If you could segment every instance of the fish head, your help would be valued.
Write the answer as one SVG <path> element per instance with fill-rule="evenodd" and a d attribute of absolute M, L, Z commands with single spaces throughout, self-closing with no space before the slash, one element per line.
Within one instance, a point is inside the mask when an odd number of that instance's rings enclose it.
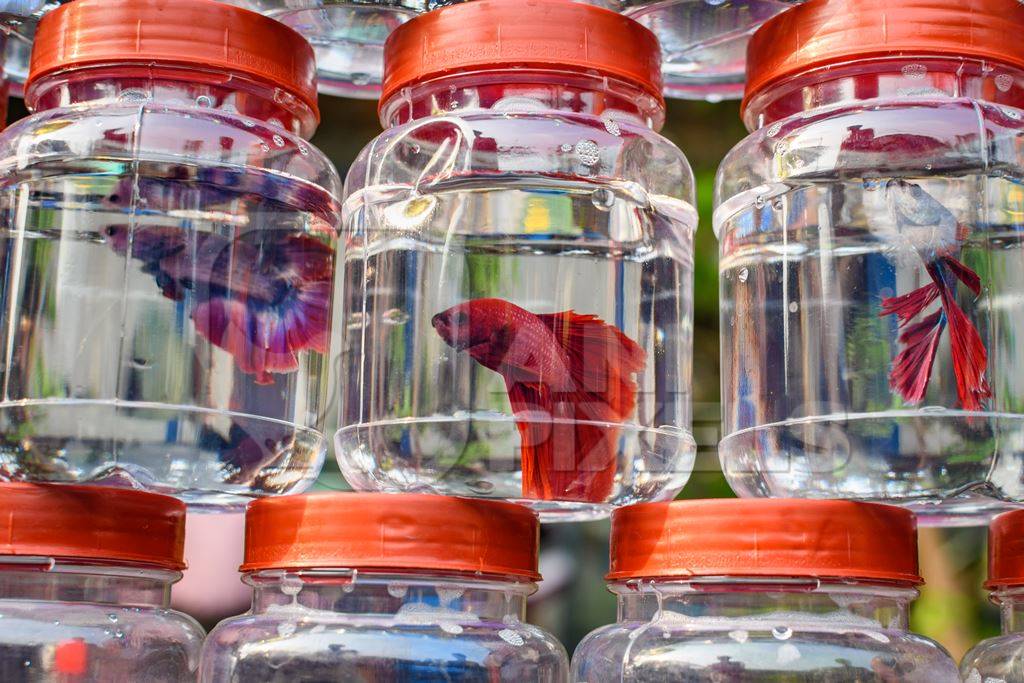
<path fill-rule="evenodd" d="M 169 226 L 137 227 L 121 224 L 110 224 L 102 229 L 104 240 L 115 252 L 123 255 L 130 253 L 131 257 L 146 262 L 154 262 L 180 251 L 186 244 L 186 238 L 182 230 Z"/>
<path fill-rule="evenodd" d="M 904 240 L 919 251 L 942 249 L 955 244 L 958 232 L 958 222 L 953 212 L 920 185 L 900 178 L 891 178 L 885 184 L 886 200 L 896 233 L 900 234 Z"/>
<path fill-rule="evenodd" d="M 431 323 L 441 338 L 454 349 L 467 352 L 481 362 L 507 350 L 504 342 L 505 332 L 513 322 L 511 318 L 515 307 L 501 299 L 476 299 L 452 307 L 433 316 Z"/>

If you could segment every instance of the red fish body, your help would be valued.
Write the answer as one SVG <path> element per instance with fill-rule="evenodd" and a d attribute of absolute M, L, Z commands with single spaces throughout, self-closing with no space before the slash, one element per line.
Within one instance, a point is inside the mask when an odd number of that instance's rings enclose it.
<path fill-rule="evenodd" d="M 455 306 L 433 317 L 432 324 L 445 342 L 503 377 L 521 438 L 521 456 L 524 498 L 602 502 L 611 496 L 616 469 L 618 428 L 635 410 L 637 387 L 631 376 L 644 370 L 645 351 L 616 328 L 595 317 L 569 311 L 552 314 L 536 314 L 501 299 L 477 299 Z"/>
<path fill-rule="evenodd" d="M 195 301 L 191 315 L 198 333 L 233 356 L 239 369 L 255 376 L 257 384 L 273 384 L 273 373 L 286 373 L 298 369 L 297 353 L 307 349 L 327 353 L 334 250 L 313 237 L 293 233 L 229 239 L 216 234 L 192 232 L 171 226 L 142 226 L 131 230 L 126 226 L 110 225 L 103 232 L 112 249 L 142 262 L 144 271 L 153 276 L 165 297 L 180 301 L 188 295 Z"/>
<path fill-rule="evenodd" d="M 922 259 L 932 282 L 907 294 L 882 299 L 881 316 L 895 315 L 899 321 L 901 350 L 894 361 L 890 376 L 890 386 L 910 404 L 920 403 L 924 398 L 935 361 L 938 346 L 945 328 L 949 327 L 953 366 L 960 403 L 965 410 L 980 410 L 982 401 L 992 396 L 986 377 L 987 351 L 977 329 L 956 301 L 957 283 L 962 283 L 977 296 L 981 294 L 981 282 L 977 273 L 955 258 L 964 230 L 949 211 L 919 186 L 902 180 L 891 180 L 886 185 L 890 210 L 896 223 L 904 232 L 917 234 L 915 247 Z M 937 310 L 918 318 L 936 300 L 941 305 Z"/>

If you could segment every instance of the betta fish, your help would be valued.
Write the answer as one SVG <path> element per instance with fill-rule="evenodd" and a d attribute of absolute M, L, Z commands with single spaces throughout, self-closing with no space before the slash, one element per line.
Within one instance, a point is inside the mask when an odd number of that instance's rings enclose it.
<path fill-rule="evenodd" d="M 197 333 L 232 355 L 240 371 L 254 376 L 257 384 L 272 384 L 274 373 L 286 373 L 298 369 L 298 353 L 306 349 L 327 353 L 334 250 L 310 235 L 282 232 L 251 233 L 230 239 L 221 235 L 159 225 L 135 227 L 108 225 L 102 232 L 112 250 L 142 262 L 142 271 L 152 276 L 164 297 L 177 301 L 189 298 L 193 308 L 191 314 Z"/>
<path fill-rule="evenodd" d="M 612 492 L 616 468 L 618 429 L 614 426 L 629 418 L 635 407 L 638 388 L 631 375 L 642 371 L 646 360 L 643 349 L 617 329 L 594 316 L 568 311 L 551 314 L 536 314 L 503 300 L 490 298 L 467 301 L 433 316 L 432 325 L 447 345 L 465 352 L 481 365 L 502 375 L 521 440 L 520 450 L 524 498 L 604 502 Z"/>
<path fill-rule="evenodd" d="M 954 257 L 966 235 L 966 230 L 949 210 L 917 184 L 894 178 L 885 184 L 887 208 L 900 237 L 910 244 L 924 263 L 931 282 L 911 292 L 898 296 L 882 298 L 880 316 L 896 315 L 901 332 L 898 339 L 903 348 L 894 360 L 890 375 L 890 386 L 910 404 L 920 403 L 925 396 L 942 333 L 948 324 L 953 365 L 959 401 L 965 410 L 979 410 L 982 401 L 992 395 L 984 375 L 987 367 L 987 351 L 977 329 L 955 300 L 958 283 L 962 283 L 977 296 L 981 294 L 981 280 L 977 273 Z M 922 316 L 925 310 L 938 299 L 940 305 L 937 310 Z"/>

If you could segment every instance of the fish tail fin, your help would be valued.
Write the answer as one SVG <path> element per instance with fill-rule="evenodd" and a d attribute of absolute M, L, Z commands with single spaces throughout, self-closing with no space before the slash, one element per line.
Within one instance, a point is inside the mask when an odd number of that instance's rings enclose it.
<path fill-rule="evenodd" d="M 644 370 L 646 354 L 641 347 L 615 327 L 592 315 L 581 315 L 569 310 L 565 313 L 538 315 L 542 322 L 551 329 L 568 358 L 571 386 L 551 387 L 552 440 L 559 450 L 550 452 L 534 479 L 544 482 L 546 497 L 589 502 L 604 502 L 612 494 L 617 466 L 619 424 L 631 417 L 636 405 L 638 388 L 631 376 Z"/>
<path fill-rule="evenodd" d="M 916 323 L 907 326 L 899 337 L 899 341 L 906 346 L 895 358 L 890 375 L 890 387 L 899 393 L 907 403 L 915 404 L 923 400 L 928 384 L 942 332 L 946 324 L 944 312 L 940 309 Z"/>
<path fill-rule="evenodd" d="M 977 296 L 981 294 L 981 280 L 978 274 L 972 269 L 950 255 L 945 255 L 939 259 L 955 276 Z"/>
<path fill-rule="evenodd" d="M 986 348 L 978 330 L 957 303 L 953 292 L 944 287 L 942 291 L 942 307 L 950 327 L 950 343 L 958 395 L 963 409 L 970 411 L 980 409 L 983 400 L 991 397 L 991 390 L 985 377 L 988 357 Z"/>
<path fill-rule="evenodd" d="M 883 317 L 896 314 L 901 327 L 906 324 L 920 313 L 939 297 L 939 286 L 932 282 L 903 295 L 892 297 L 886 297 L 882 299 L 879 317 Z"/>

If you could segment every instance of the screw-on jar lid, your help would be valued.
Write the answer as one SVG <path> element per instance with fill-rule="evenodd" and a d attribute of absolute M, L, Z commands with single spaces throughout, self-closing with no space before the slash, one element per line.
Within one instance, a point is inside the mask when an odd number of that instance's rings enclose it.
<path fill-rule="evenodd" d="M 892 506 L 844 501 L 808 500 L 753 500 L 725 499 L 641 504 L 615 510 L 612 516 L 611 569 L 607 579 L 614 581 L 645 578 L 765 577 L 872 580 L 910 584 L 923 583 L 918 573 L 916 519 L 910 511 Z"/>
<path fill-rule="evenodd" d="M 757 93 L 785 78 L 815 68 L 826 67 L 853 59 L 881 56 L 928 56 L 973 57 L 1024 67 L 1024 4 L 1017 0 L 810 0 L 767 21 L 751 38 L 747 52 L 747 83 L 743 106 Z"/>
<path fill-rule="evenodd" d="M 312 48 L 300 34 L 278 22 L 255 12 L 212 0 L 76 0 L 47 13 L 38 25 L 25 92 L 40 78 L 61 71 L 92 65 L 125 62 L 224 70 L 270 84 L 287 91 L 307 104 L 318 118 L 315 58 Z"/>
<path fill-rule="evenodd" d="M 556 68 L 617 78 L 633 83 L 663 103 L 659 44 L 654 34 L 637 22 L 607 9 L 568 0 L 473 0 L 425 13 L 398 27 L 388 38 L 385 45 L 381 106 L 400 88 L 436 77 L 489 68 Z"/>
<path fill-rule="evenodd" d="M 171 497 L 129 489 L 58 484 L 0 483 L 0 556 L 41 556 L 76 561 L 127 563 L 171 570 L 184 570 L 185 503 Z"/>
<path fill-rule="evenodd" d="M 999 515 L 992 522 L 989 529 L 988 546 L 989 559 L 988 580 L 985 585 L 989 589 L 1024 586 L 1024 508 Z"/>
<path fill-rule="evenodd" d="M 256 500 L 247 508 L 244 572 L 271 569 L 293 570 L 335 568 L 384 571 L 393 570 L 460 572 L 539 579 L 538 568 L 539 523 L 535 514 L 527 508 L 505 502 L 421 494 L 338 493 L 302 495 Z"/>

